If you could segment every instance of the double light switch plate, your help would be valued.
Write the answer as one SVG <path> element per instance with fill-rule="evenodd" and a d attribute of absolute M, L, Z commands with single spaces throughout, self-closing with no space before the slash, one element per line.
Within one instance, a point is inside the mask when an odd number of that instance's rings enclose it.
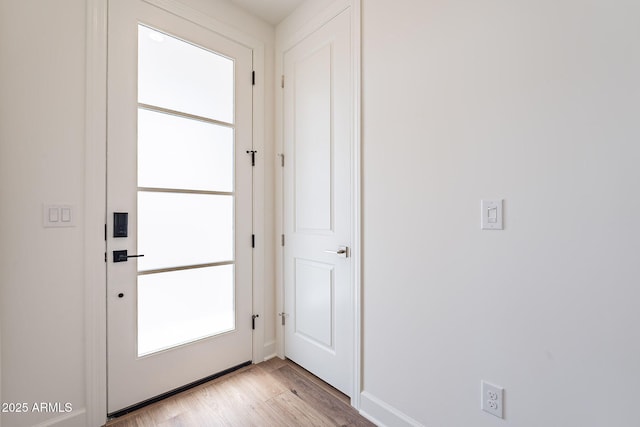
<path fill-rule="evenodd" d="M 76 227 L 75 209 L 74 205 L 43 205 L 43 225 L 45 228 Z"/>

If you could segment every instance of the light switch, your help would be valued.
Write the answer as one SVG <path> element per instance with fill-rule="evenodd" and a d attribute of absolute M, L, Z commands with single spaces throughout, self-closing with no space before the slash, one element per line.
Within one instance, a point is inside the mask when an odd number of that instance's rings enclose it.
<path fill-rule="evenodd" d="M 491 223 L 497 223 L 497 207 L 489 207 L 488 210 L 488 222 Z M 63 215 L 63 222 L 64 220 L 64 213 Z"/>
<path fill-rule="evenodd" d="M 57 204 L 55 205 L 44 205 L 43 210 L 43 226 L 46 228 L 71 227 L 75 227 L 76 225 L 75 217 L 73 211 L 75 206 L 71 205 L 65 205 Z"/>
<path fill-rule="evenodd" d="M 61 221 L 64 222 L 71 222 L 71 209 L 68 207 L 62 207 L 61 210 Z"/>
<path fill-rule="evenodd" d="M 48 221 L 52 223 L 58 222 L 59 220 L 59 209 L 56 207 L 49 207 L 48 210 Z"/>
<path fill-rule="evenodd" d="M 502 213 L 503 207 L 503 200 L 481 200 L 481 229 L 486 230 L 503 230 L 503 217 Z"/>

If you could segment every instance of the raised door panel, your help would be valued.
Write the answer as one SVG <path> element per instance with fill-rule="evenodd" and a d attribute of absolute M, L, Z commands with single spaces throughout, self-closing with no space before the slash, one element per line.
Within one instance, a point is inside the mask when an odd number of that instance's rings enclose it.
<path fill-rule="evenodd" d="M 311 54 L 298 60 L 294 68 L 293 84 L 295 111 L 294 129 L 295 192 L 295 206 L 296 232 L 311 233 L 325 233 L 333 231 L 332 129 L 331 45 L 325 45 Z"/>
<path fill-rule="evenodd" d="M 295 283 L 294 287 L 295 297 L 295 333 L 325 350 L 333 351 L 334 345 L 334 266 L 330 264 L 321 263 L 302 259 L 296 259 L 295 268 Z"/>

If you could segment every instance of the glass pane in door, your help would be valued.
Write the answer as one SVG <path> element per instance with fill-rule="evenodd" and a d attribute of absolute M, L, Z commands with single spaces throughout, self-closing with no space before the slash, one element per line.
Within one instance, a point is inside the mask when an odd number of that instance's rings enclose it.
<path fill-rule="evenodd" d="M 144 355 L 234 329 L 235 325 L 234 282 L 234 265 L 227 265 L 198 269 L 194 269 L 138 276 L 138 328 L 139 332 L 138 347 L 138 356 Z"/>
<path fill-rule="evenodd" d="M 219 262 L 233 261 L 234 257 L 233 249 L 234 235 L 233 225 L 234 219 L 233 196 L 227 195 L 191 194 L 138 191 L 138 251 L 146 256 L 138 260 L 138 271 L 144 271 Z"/>
<path fill-rule="evenodd" d="M 138 51 L 138 143 L 137 251 L 145 256 L 138 259 L 137 306 L 138 357 L 227 332 L 235 329 L 235 211 L 234 152 L 235 148 L 234 109 L 234 62 L 219 54 L 139 24 Z"/>
<path fill-rule="evenodd" d="M 234 61 L 216 53 L 139 24 L 138 76 L 139 74 L 138 103 L 147 104 L 229 123 L 234 123 Z"/>
<path fill-rule="evenodd" d="M 233 192 L 234 130 L 229 127 L 140 108 L 138 112 L 138 187 L 147 187 L 181 189 L 191 189 L 224 192 Z"/>

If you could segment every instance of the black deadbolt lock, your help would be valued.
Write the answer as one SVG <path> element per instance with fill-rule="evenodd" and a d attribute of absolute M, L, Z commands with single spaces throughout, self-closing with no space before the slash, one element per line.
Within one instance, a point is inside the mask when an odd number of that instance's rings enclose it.
<path fill-rule="evenodd" d="M 128 237 L 128 213 L 120 212 L 114 212 L 113 217 L 114 215 L 113 222 L 113 237 L 116 238 Z"/>

